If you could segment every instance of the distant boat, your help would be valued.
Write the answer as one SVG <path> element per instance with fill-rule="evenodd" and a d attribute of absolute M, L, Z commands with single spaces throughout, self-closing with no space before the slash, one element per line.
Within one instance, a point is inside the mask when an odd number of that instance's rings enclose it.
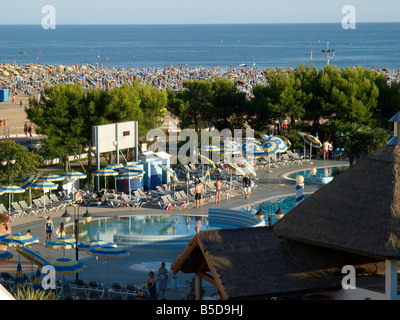
<path fill-rule="evenodd" d="M 25 51 L 21 51 L 21 52 L 18 53 L 20 54 L 26 54 L 26 52 Z"/>

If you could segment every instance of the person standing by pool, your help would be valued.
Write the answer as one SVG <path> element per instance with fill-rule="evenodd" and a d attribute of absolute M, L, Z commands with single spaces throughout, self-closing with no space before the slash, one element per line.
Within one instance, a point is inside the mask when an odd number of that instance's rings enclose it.
<path fill-rule="evenodd" d="M 245 175 L 243 179 L 243 190 L 245 195 L 245 199 L 249 199 L 251 187 L 251 181 L 249 177 L 247 176 L 249 175 Z"/>
<path fill-rule="evenodd" d="M 216 190 L 215 203 L 220 203 L 220 196 L 222 185 L 221 178 L 218 178 L 218 179 L 215 183 Z"/>
<path fill-rule="evenodd" d="M 65 237 L 66 235 L 66 230 L 64 226 L 64 223 L 60 223 L 60 225 L 58 229 L 57 228 L 57 233 L 58 237 Z"/>
<path fill-rule="evenodd" d="M 323 160 L 326 160 L 328 157 L 329 142 L 327 141 L 326 140 L 323 144 Z"/>
<path fill-rule="evenodd" d="M 158 271 L 158 277 L 157 281 L 159 282 L 159 287 L 158 296 L 160 296 L 160 295 L 161 290 L 163 294 L 162 297 L 165 298 L 165 291 L 167 286 L 168 278 L 168 271 L 165 267 L 165 262 L 163 262 L 162 261 L 161 266 Z"/>
<path fill-rule="evenodd" d="M 202 201 L 201 203 L 203 191 L 204 190 L 203 185 L 201 182 L 202 181 L 197 181 L 195 185 L 195 192 L 196 208 L 201 207 L 202 205 Z"/>
<path fill-rule="evenodd" d="M 154 274 L 151 270 L 149 273 L 149 276 L 147 280 L 147 287 L 150 293 L 150 300 L 157 300 L 156 283 L 154 276 Z"/>
<path fill-rule="evenodd" d="M 46 232 L 46 238 L 45 242 L 49 241 L 51 240 L 51 236 L 54 228 L 53 222 L 50 216 L 48 216 L 45 223 L 44 228 L 45 234 Z"/>
<path fill-rule="evenodd" d="M 330 141 L 328 147 L 328 158 L 329 160 L 333 160 L 333 145 L 332 141 Z"/>

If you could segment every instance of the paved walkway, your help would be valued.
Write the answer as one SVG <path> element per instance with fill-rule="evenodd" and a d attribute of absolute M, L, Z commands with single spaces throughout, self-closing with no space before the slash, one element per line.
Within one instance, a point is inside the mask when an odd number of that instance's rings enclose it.
<path fill-rule="evenodd" d="M 243 195 L 237 191 L 236 195 L 228 200 L 222 200 L 220 204 L 208 203 L 201 208 L 192 208 L 184 210 L 163 211 L 159 207 L 155 206 L 138 209 L 103 207 L 89 207 L 89 211 L 93 217 L 93 220 L 101 218 L 110 218 L 134 215 L 173 214 L 198 215 L 207 215 L 209 207 L 217 207 L 231 209 L 237 209 L 262 203 L 272 198 L 284 195 L 295 195 L 295 181 L 283 179 L 285 172 L 296 170 L 300 170 L 315 167 L 348 165 L 348 161 L 331 161 L 313 160 L 312 163 L 306 163 L 299 165 L 289 165 L 276 168 L 258 170 L 258 176 L 257 187 L 251 195 L 249 200 L 245 200 Z M 105 283 L 118 282 L 124 284 L 129 283 L 139 285 L 146 282 L 149 270 L 154 270 L 156 278 L 159 265 L 164 260 L 168 267 L 180 253 L 184 247 L 157 248 L 141 247 L 126 247 L 131 256 L 123 258 L 110 258 L 108 266 L 109 281 L 107 281 L 107 259 L 101 258 L 97 259 L 79 250 L 79 260 L 86 264 L 86 269 L 78 275 L 80 279 L 96 281 L 98 273 L 99 281 Z M 39 238 L 39 244 L 32 245 L 32 249 L 39 251 L 50 260 L 63 255 L 62 250 L 48 249 L 43 246 L 45 238 L 43 228 L 46 215 L 22 217 L 11 223 L 12 233 L 25 232 L 30 229 L 33 235 Z M 181 300 L 189 291 L 186 282 L 191 280 L 194 274 L 180 274 L 179 289 L 176 294 L 168 290 L 166 294 L 166 299 Z M 8 248 L 14 255 L 13 260 L 0 264 L 0 271 L 15 272 L 19 254 L 13 248 Z M 62 221 L 60 217 L 65 211 L 60 210 L 51 214 L 56 228 Z M 314 192 L 323 185 L 306 184 L 304 193 L 310 193 Z M 215 287 L 203 281 L 207 296 L 217 291 Z M 23 271 L 27 273 L 31 272 L 31 264 L 21 257 L 23 264 Z M 75 249 L 65 250 L 67 257 L 75 259 Z M 74 280 L 76 276 L 65 276 L 65 280 L 70 281 Z M 73 208 L 68 208 L 69 213 L 73 215 Z M 80 216 L 84 215 L 84 209 L 80 209 Z M 171 270 L 168 275 L 172 278 Z"/>

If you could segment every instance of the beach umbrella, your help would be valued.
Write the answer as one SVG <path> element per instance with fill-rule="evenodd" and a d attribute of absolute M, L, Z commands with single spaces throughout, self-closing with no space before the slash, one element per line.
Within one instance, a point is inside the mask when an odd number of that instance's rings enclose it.
<path fill-rule="evenodd" d="M 289 148 L 288 147 L 285 141 L 285 140 L 280 137 L 276 136 L 270 136 L 268 140 L 266 141 L 271 141 L 275 143 L 278 147 L 278 151 L 276 152 L 280 153 L 287 152 L 285 151 Z"/>
<path fill-rule="evenodd" d="M 0 238 L 0 243 L 12 247 L 24 247 L 30 245 L 34 243 L 38 243 L 39 241 L 40 240 L 36 237 L 23 233 L 18 233 L 14 234 L 10 234 L 6 236 Z"/>
<path fill-rule="evenodd" d="M 188 169 L 186 172 L 185 178 L 185 182 L 187 189 L 187 195 L 189 195 L 189 191 L 190 179 L 190 173 Z"/>
<path fill-rule="evenodd" d="M 61 237 L 54 240 L 43 243 L 46 248 L 59 249 L 63 249 L 63 257 L 65 257 L 65 250 L 67 249 L 71 249 L 76 247 L 76 240 L 72 238 L 66 237 Z M 78 246 L 83 243 L 82 242 L 78 240 Z"/>
<path fill-rule="evenodd" d="M 130 253 L 126 250 L 109 246 L 100 246 L 100 247 L 92 249 L 87 252 L 87 254 L 94 256 L 107 258 L 107 282 L 108 280 L 109 259 L 110 258 L 115 258 L 126 257 L 130 255 Z"/>
<path fill-rule="evenodd" d="M 302 136 L 304 143 L 304 157 L 305 155 L 305 145 L 306 143 L 310 145 L 310 158 L 311 160 L 312 151 L 312 147 L 317 148 L 321 148 L 322 146 L 322 144 L 318 138 L 312 135 L 301 132 L 297 132 Z"/>
<path fill-rule="evenodd" d="M 82 242 L 82 243 L 78 245 L 78 249 L 83 251 L 87 251 L 92 249 L 97 248 L 101 246 L 109 246 L 117 248 L 117 244 L 110 242 L 102 240 L 91 240 L 85 243 Z"/>
<path fill-rule="evenodd" d="M 22 269 L 20 262 L 18 262 L 16 273 L 14 280 L 14 288 L 16 289 L 23 288 L 25 284 L 25 280 L 23 276 Z"/>
<path fill-rule="evenodd" d="M 209 170 L 207 170 L 205 176 L 205 181 L 206 183 L 210 182 L 210 174 Z"/>
<path fill-rule="evenodd" d="M 267 140 L 268 140 L 269 136 L 267 134 L 261 133 L 260 136 L 262 139 Z"/>
<path fill-rule="evenodd" d="M 247 143 L 252 142 L 257 144 L 261 144 L 260 140 L 256 138 L 252 137 L 245 137 L 247 138 L 242 138 L 242 143 Z"/>
<path fill-rule="evenodd" d="M 4 193 L 8 193 L 9 195 L 9 215 L 11 215 L 11 194 L 20 193 L 24 193 L 25 191 L 26 190 L 18 186 L 8 184 L 1 187 L 2 194 Z"/>
<path fill-rule="evenodd" d="M 33 174 L 23 179 L 23 180 L 20 185 L 20 187 L 26 190 L 27 189 L 29 190 L 30 206 L 32 206 L 32 202 L 31 189 L 29 188 L 31 184 L 32 184 L 38 179 L 39 175 L 37 174 Z"/>
<path fill-rule="evenodd" d="M 38 180 L 31 185 L 30 184 L 30 188 L 35 189 L 42 189 L 43 191 L 43 196 L 45 195 L 45 191 L 54 190 L 58 188 L 58 186 L 54 183 L 50 181 L 43 180 L 39 180 L 40 178 Z M 44 197 L 44 209 L 46 212 L 46 201 Z"/>
<path fill-rule="evenodd" d="M 213 145 L 205 145 L 207 146 L 203 146 L 198 149 L 206 152 L 217 152 L 221 150 L 221 148 L 217 146 Z"/>
<path fill-rule="evenodd" d="M 37 268 L 36 274 L 34 278 L 33 285 L 33 289 L 35 290 L 42 291 L 43 289 L 42 285 L 41 270 L 40 268 Z"/>
<path fill-rule="evenodd" d="M 64 179 L 64 177 L 60 175 L 51 174 L 47 174 L 47 175 L 42 176 L 37 179 L 39 181 L 60 181 Z"/>
<path fill-rule="evenodd" d="M 8 251 L 0 250 L 0 261 L 3 261 L 13 258 L 13 254 Z"/>
<path fill-rule="evenodd" d="M 62 275 L 64 280 L 64 275 L 72 275 L 83 271 L 86 267 L 86 265 L 79 261 L 63 257 L 65 258 L 57 258 L 50 261 L 50 264 L 54 267 L 56 275 Z"/>
<path fill-rule="evenodd" d="M 197 154 L 200 165 L 206 169 L 212 170 L 211 171 L 215 169 L 215 165 L 213 161 L 210 159 L 206 157 L 199 153 Z"/>
<path fill-rule="evenodd" d="M 255 158 L 260 157 L 264 155 L 264 151 L 260 144 L 259 144 L 252 142 L 247 142 L 242 145 L 242 151 L 244 155 Z"/>
<path fill-rule="evenodd" d="M 287 145 L 288 149 L 290 149 L 291 145 L 291 143 L 289 139 L 283 136 L 277 135 L 275 136 L 278 137 L 284 140 Z"/>
<path fill-rule="evenodd" d="M 228 167 L 230 172 L 230 188 L 232 188 L 232 175 L 234 171 L 236 175 L 245 175 L 245 172 L 239 167 L 235 164 L 231 162 L 227 161 L 224 161 L 224 166 Z"/>
<path fill-rule="evenodd" d="M 116 179 L 123 180 L 128 179 L 129 191 L 129 196 L 131 196 L 131 192 L 130 181 L 132 178 L 137 178 L 142 177 L 142 174 L 129 170 L 125 170 L 121 172 L 116 177 Z"/>
<path fill-rule="evenodd" d="M 119 163 L 117 164 L 110 164 L 105 167 L 113 170 L 119 169 L 124 167 L 124 165 Z"/>
<path fill-rule="evenodd" d="M 158 166 L 171 177 L 171 179 L 179 180 L 178 179 L 178 178 L 174 170 L 171 168 L 165 165 L 160 165 Z"/>
<path fill-rule="evenodd" d="M 93 176 L 104 176 L 105 180 L 105 189 L 106 187 L 106 177 L 109 176 L 117 176 L 118 174 L 118 172 L 112 169 L 106 168 L 108 167 L 104 167 L 101 169 L 97 170 L 92 173 Z"/>
<path fill-rule="evenodd" d="M 49 262 L 37 251 L 24 247 L 17 247 L 16 250 L 17 252 L 32 263 L 32 273 L 33 271 L 33 264 L 34 264 L 40 268 L 43 268 L 43 266 L 49 264 Z"/>
<path fill-rule="evenodd" d="M 265 155 L 269 157 L 277 153 L 279 149 L 278 145 L 273 141 L 271 140 L 267 140 L 262 143 L 262 147 L 264 151 Z"/>
<path fill-rule="evenodd" d="M 246 168 L 249 172 L 249 173 L 255 177 L 257 177 L 257 174 L 255 168 L 246 160 L 242 158 L 237 160 L 242 163 Z"/>
<path fill-rule="evenodd" d="M 87 177 L 86 174 L 80 172 L 74 171 L 71 171 L 67 172 L 60 175 L 65 179 L 73 180 L 84 179 Z"/>

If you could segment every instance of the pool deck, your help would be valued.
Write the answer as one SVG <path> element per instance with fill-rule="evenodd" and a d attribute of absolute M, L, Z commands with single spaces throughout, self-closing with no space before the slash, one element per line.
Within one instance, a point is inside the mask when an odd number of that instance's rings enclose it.
<path fill-rule="evenodd" d="M 314 159 L 309 163 L 281 166 L 277 168 L 265 168 L 257 171 L 258 178 L 256 189 L 251 193 L 249 201 L 238 191 L 228 200 L 223 199 L 220 204 L 210 203 L 203 204 L 202 208 L 190 208 L 179 211 L 177 209 L 170 211 L 161 210 L 157 205 L 138 209 L 103 207 L 88 207 L 93 219 L 99 218 L 132 215 L 147 215 L 156 214 L 207 215 L 210 207 L 239 210 L 245 207 L 260 204 L 271 199 L 295 194 L 295 181 L 283 179 L 284 174 L 290 171 L 329 166 L 336 166 L 349 165 L 347 160 L 333 160 L 327 161 Z M 152 270 L 157 278 L 158 264 L 165 260 L 168 268 L 184 247 L 155 248 L 141 247 L 126 248 L 130 253 L 129 257 L 109 259 L 109 280 L 106 279 L 107 259 L 103 258 L 98 258 L 98 274 L 100 282 L 105 283 L 118 282 L 124 284 L 132 284 L 139 285 L 146 282 L 149 270 L 145 263 L 158 263 Z M 39 244 L 31 245 L 32 249 L 37 251 L 50 260 L 62 256 L 62 250 L 50 249 L 43 246 L 45 238 L 43 228 L 46 215 L 21 217 L 11 223 L 12 233 L 25 233 L 29 228 L 33 236 L 39 237 Z M 85 252 L 79 250 L 79 260 L 86 264 L 86 269 L 78 275 L 80 279 L 97 281 L 96 259 Z M 181 300 L 189 290 L 185 285 L 186 281 L 190 281 L 194 275 L 180 273 L 179 288 L 177 292 L 166 291 L 166 300 Z M 13 247 L 8 250 L 15 255 L 12 260 L 0 263 L 0 271 L 15 273 L 19 255 Z M 55 228 L 59 226 L 64 209 L 51 213 Z M 306 182 L 304 192 L 312 193 L 324 185 L 310 184 Z M 203 285 L 206 290 L 206 296 L 216 292 L 216 288 L 203 280 Z M 21 257 L 23 272 L 30 273 L 31 265 L 25 258 Z M 75 249 L 65 250 L 66 257 L 75 259 Z M 71 281 L 76 277 L 68 275 L 64 278 Z M 80 209 L 80 215 L 84 215 L 84 209 Z M 72 216 L 73 212 L 71 207 L 68 211 Z M 168 274 L 172 279 L 172 273 L 170 269 Z M 36 272 L 36 265 L 33 272 Z"/>

